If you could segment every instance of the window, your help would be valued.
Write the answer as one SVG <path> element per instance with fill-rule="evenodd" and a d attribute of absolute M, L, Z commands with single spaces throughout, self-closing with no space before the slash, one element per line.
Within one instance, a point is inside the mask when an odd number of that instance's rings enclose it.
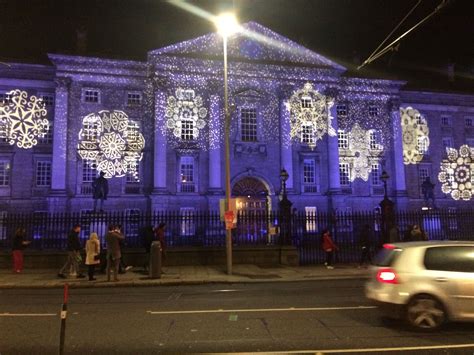
<path fill-rule="evenodd" d="M 346 117 L 347 115 L 347 106 L 345 104 L 341 104 L 336 106 L 336 112 L 338 117 Z"/>
<path fill-rule="evenodd" d="M 338 148 L 341 149 L 347 149 L 349 148 L 349 144 L 348 133 L 343 130 L 338 130 Z"/>
<path fill-rule="evenodd" d="M 368 109 L 369 115 L 369 117 L 374 117 L 378 116 L 378 107 L 374 106 L 369 106 L 369 111 Z"/>
<path fill-rule="evenodd" d="M 376 130 L 370 130 L 369 133 L 369 149 L 372 150 L 382 150 L 383 148 L 382 144 L 381 143 L 381 135 L 380 131 Z"/>
<path fill-rule="evenodd" d="M 9 103 L 10 101 L 11 95 L 7 93 L 0 93 L 0 105 L 4 105 Z"/>
<path fill-rule="evenodd" d="M 426 178 L 430 176 L 429 172 L 429 168 L 425 167 L 419 167 L 419 180 L 420 192 L 421 190 L 421 185 L 426 179 Z"/>
<path fill-rule="evenodd" d="M 83 122 L 82 136 L 84 140 L 85 141 L 89 141 L 93 142 L 97 140 L 98 139 L 98 135 L 99 125 L 97 121 L 86 121 L 88 122 Z"/>
<path fill-rule="evenodd" d="M 40 144 L 52 144 L 53 140 L 53 130 L 52 123 L 53 122 L 49 121 L 49 125 L 48 129 L 43 137 L 39 137 L 38 140 Z"/>
<path fill-rule="evenodd" d="M 194 169 L 194 158 L 189 156 L 184 156 L 180 158 L 180 187 L 179 192 L 195 192 Z"/>
<path fill-rule="evenodd" d="M 447 116 L 441 116 L 441 125 L 444 126 L 451 126 L 452 124 L 452 122 L 451 117 Z"/>
<path fill-rule="evenodd" d="M 181 228 L 180 227 L 181 236 L 191 236 L 195 234 L 195 209 L 191 207 L 183 207 L 185 208 L 180 208 Z"/>
<path fill-rule="evenodd" d="M 8 160 L 0 160 L 0 186 L 9 186 L 10 182 L 10 161 Z"/>
<path fill-rule="evenodd" d="M 466 117 L 465 120 L 465 126 L 467 127 L 471 127 L 473 126 L 474 118 L 474 117 Z"/>
<path fill-rule="evenodd" d="M 182 118 L 181 121 L 181 140 L 186 141 L 193 141 L 194 139 L 194 121 L 191 119 L 186 119 Z"/>
<path fill-rule="evenodd" d="M 428 141 L 427 137 L 423 136 L 417 138 L 417 150 L 419 154 L 426 154 L 428 151 Z"/>
<path fill-rule="evenodd" d="M 127 105 L 137 105 L 141 104 L 142 100 L 142 96 L 141 93 L 135 92 L 128 92 L 127 95 Z"/>
<path fill-rule="evenodd" d="M 92 163 L 87 161 L 83 161 L 82 164 L 82 182 L 85 183 L 91 183 L 96 176 L 97 176 L 97 172 L 95 164 Z"/>
<path fill-rule="evenodd" d="M 454 144 L 453 143 L 453 138 L 451 137 L 443 137 L 442 140 L 442 142 L 444 149 L 449 148 L 453 148 Z"/>
<path fill-rule="evenodd" d="M 40 97 L 47 108 L 50 108 L 54 106 L 54 94 L 52 93 L 39 93 L 38 97 L 39 96 Z"/>
<path fill-rule="evenodd" d="M 100 101 L 100 93 L 98 90 L 90 89 L 84 89 L 82 93 L 82 101 L 88 103 L 99 103 Z"/>
<path fill-rule="evenodd" d="M 318 188 L 316 178 L 316 164 L 315 159 L 307 158 L 309 159 L 304 159 L 303 164 L 303 174 L 302 178 L 303 182 L 303 192 L 306 193 L 316 193 L 318 192 Z"/>
<path fill-rule="evenodd" d="M 350 165 L 347 163 L 341 163 L 339 164 L 340 178 L 340 185 L 343 186 L 350 186 Z"/>
<path fill-rule="evenodd" d="M 470 273 L 474 272 L 474 254 L 471 246 L 450 246 L 446 247 L 436 247 L 428 248 L 425 253 L 424 262 L 426 269 L 431 270 L 445 271 L 462 272 L 466 272 Z"/>
<path fill-rule="evenodd" d="M 256 109 L 252 108 L 241 108 L 241 137 L 242 141 L 247 142 L 253 142 L 257 141 L 257 114 Z"/>
<path fill-rule="evenodd" d="M 301 107 L 304 108 L 311 108 L 313 107 L 312 98 L 307 96 L 301 98 Z"/>
<path fill-rule="evenodd" d="M 9 130 L 9 126 L 7 123 L 3 123 L 1 124 L 0 125 L 0 143 L 6 143 L 8 142 L 8 138 L 9 134 L 8 135 Z"/>
<path fill-rule="evenodd" d="M 41 187 L 49 187 L 51 184 L 51 162 L 49 161 L 37 161 L 36 166 L 36 186 Z"/>
<path fill-rule="evenodd" d="M 372 164 L 371 167 L 371 174 L 372 172 L 371 179 L 372 185 L 376 186 L 381 185 L 381 181 L 380 177 L 381 175 L 380 170 L 380 165 L 378 164 Z"/>
<path fill-rule="evenodd" d="M 315 143 L 315 138 L 313 130 L 313 126 L 310 124 L 304 124 L 302 127 L 301 142 L 304 143 L 311 145 Z"/>
<path fill-rule="evenodd" d="M 317 212 L 317 207 L 307 206 L 305 208 L 306 231 L 307 232 L 317 232 L 317 218 L 316 220 Z"/>
<path fill-rule="evenodd" d="M 126 175 L 126 183 L 128 184 L 132 184 L 139 183 L 140 181 L 140 164 L 136 164 L 133 168 L 134 168 L 134 172 L 129 165 L 129 167 L 127 167 L 129 170 Z"/>

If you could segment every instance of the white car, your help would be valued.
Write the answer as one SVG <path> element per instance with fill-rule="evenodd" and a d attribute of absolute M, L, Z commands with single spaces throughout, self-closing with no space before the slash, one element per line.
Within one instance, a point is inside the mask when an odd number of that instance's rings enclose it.
<path fill-rule="evenodd" d="M 422 330 L 433 330 L 439 328 L 446 320 L 459 321 L 474 321 L 474 242 L 452 241 L 440 242 L 417 242 L 386 244 L 374 260 L 374 264 L 370 268 L 370 278 L 365 287 L 366 297 L 374 301 L 388 316 L 402 318 L 406 320 L 412 327 Z"/>

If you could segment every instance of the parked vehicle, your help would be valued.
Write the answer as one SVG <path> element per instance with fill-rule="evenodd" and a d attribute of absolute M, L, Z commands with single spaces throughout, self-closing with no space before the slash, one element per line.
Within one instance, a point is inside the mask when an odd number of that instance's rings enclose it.
<path fill-rule="evenodd" d="M 417 242 L 386 244 L 376 257 L 373 264 L 370 268 L 370 278 L 365 287 L 366 296 L 371 300 L 375 301 L 386 315 L 405 319 L 411 327 L 421 330 L 433 330 L 439 328 L 446 320 L 457 321 L 474 321 L 474 242 L 450 241 L 441 242 Z"/>

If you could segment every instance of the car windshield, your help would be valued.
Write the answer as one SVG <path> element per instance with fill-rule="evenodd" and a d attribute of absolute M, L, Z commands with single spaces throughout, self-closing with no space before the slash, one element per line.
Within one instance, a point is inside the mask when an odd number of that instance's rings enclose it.
<path fill-rule="evenodd" d="M 384 248 L 375 256 L 374 261 L 374 265 L 379 266 L 385 267 L 387 266 L 391 266 L 396 259 L 400 254 L 403 250 L 399 248 Z"/>

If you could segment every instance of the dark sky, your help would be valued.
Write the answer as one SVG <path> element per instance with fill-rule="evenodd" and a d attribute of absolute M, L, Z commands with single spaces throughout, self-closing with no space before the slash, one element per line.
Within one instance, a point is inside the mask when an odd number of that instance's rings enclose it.
<path fill-rule="evenodd" d="M 214 31 L 212 24 L 164 1 L 148 0 L 0 0 L 0 58 L 6 60 L 47 63 L 46 53 L 74 53 L 76 46 L 76 29 L 82 26 L 87 29 L 88 39 L 86 55 L 145 60 L 147 51 Z M 241 22 L 255 21 L 314 50 L 344 65 L 356 56 L 364 60 L 419 0 L 206 0 L 189 2 L 216 14 L 225 9 L 234 9 Z M 474 0 L 451 0 L 449 5 L 403 40 L 397 52 L 386 55 L 376 64 L 404 67 L 441 67 L 451 61 L 468 71 L 474 69 Z M 442 0 L 422 0 L 421 4 L 397 33 L 401 34 L 431 12 Z"/>

